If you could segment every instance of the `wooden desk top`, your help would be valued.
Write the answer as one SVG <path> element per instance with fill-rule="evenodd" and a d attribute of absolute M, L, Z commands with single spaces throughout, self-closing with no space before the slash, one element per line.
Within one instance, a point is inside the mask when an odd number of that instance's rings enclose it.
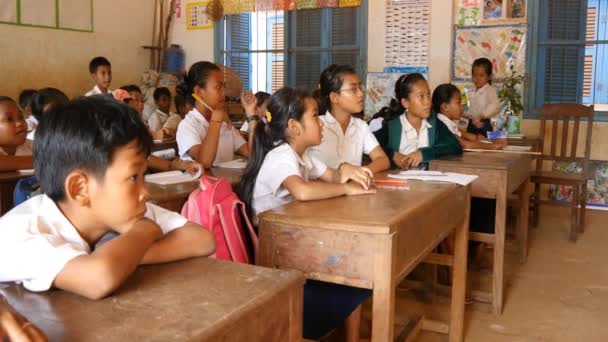
<path fill-rule="evenodd" d="M 166 139 L 159 141 L 155 141 L 152 147 L 152 152 L 160 151 L 162 150 L 169 149 L 173 149 L 177 150 L 177 143 L 175 139 Z"/>
<path fill-rule="evenodd" d="M 471 167 L 483 169 L 508 170 L 518 166 L 522 161 L 530 163 L 532 159 L 531 155 L 503 153 L 465 152 L 461 155 L 453 156 L 448 156 L 437 159 L 430 162 L 431 165 L 453 166 L 462 167 Z"/>
<path fill-rule="evenodd" d="M 13 182 L 18 180 L 22 178 L 29 177 L 34 175 L 34 171 L 18 171 L 0 172 L 0 183 L 9 182 Z"/>
<path fill-rule="evenodd" d="M 448 183 L 436 183 L 417 181 L 407 181 L 411 190 L 378 189 L 376 194 L 353 196 L 345 196 L 324 200 L 305 202 L 296 201 L 281 207 L 270 210 L 260 214 L 260 221 L 295 225 L 316 228 L 374 234 L 389 234 L 396 231 L 399 225 L 405 222 L 411 217 L 421 211 L 426 211 L 430 214 L 437 209 L 435 205 L 447 196 L 454 196 L 460 187 L 464 197 L 464 187 Z M 362 210 L 353 210 L 358 207 Z"/>
<path fill-rule="evenodd" d="M 154 203 L 159 203 L 184 199 L 188 197 L 190 193 L 199 187 L 199 181 L 191 181 L 193 182 L 182 183 L 163 186 L 155 184 L 147 183 L 145 184 L 150 196 L 150 201 Z M 244 170 L 239 169 L 213 168 L 209 170 L 205 170 L 205 174 L 220 178 L 226 178 L 233 187 L 239 183 Z"/>
<path fill-rule="evenodd" d="M 99 301 L 94 301 L 63 291 L 53 291 L 41 293 L 30 292 L 17 285 L 0 289 L 0 293 L 4 295 L 11 305 L 35 324 L 53 341 L 140 341 L 211 340 L 219 333 L 243 319 L 246 314 L 255 313 L 278 293 L 291 287 L 304 285 L 304 278 L 300 272 L 271 269 L 204 258 L 199 258 L 175 263 L 139 267 L 123 286 L 114 295 Z"/>

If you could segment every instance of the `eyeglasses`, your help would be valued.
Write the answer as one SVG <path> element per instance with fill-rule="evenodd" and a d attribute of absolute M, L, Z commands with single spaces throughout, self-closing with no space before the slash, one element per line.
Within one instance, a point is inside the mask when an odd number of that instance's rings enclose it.
<path fill-rule="evenodd" d="M 359 84 L 348 88 L 344 88 L 339 90 L 338 92 L 344 91 L 348 91 L 354 93 L 352 94 L 356 94 L 358 90 L 359 91 L 362 91 L 360 92 L 365 93 L 366 88 L 365 87 L 363 84 Z"/>

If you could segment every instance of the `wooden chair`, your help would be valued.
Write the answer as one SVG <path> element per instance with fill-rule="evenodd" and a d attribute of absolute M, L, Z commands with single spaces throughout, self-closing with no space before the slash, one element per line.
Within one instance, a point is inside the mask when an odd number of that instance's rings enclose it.
<path fill-rule="evenodd" d="M 593 106 L 587 106 L 571 103 L 545 104 L 541 109 L 541 120 L 540 131 L 541 143 L 540 150 L 542 154 L 537 160 L 536 170 L 532 175 L 531 180 L 535 185 L 533 200 L 534 205 L 533 224 L 538 225 L 539 203 L 547 203 L 571 206 L 571 225 L 569 239 L 574 243 L 577 239 L 577 234 L 584 232 L 587 191 L 587 182 L 592 174 L 589 164 L 594 110 Z M 540 199 L 540 184 L 547 184 L 564 185 L 572 187 L 572 200 L 570 204 L 559 203 Z M 572 174 L 556 171 L 543 171 L 543 161 L 554 162 L 578 162 L 582 167 L 582 174 Z M 586 119 L 587 123 L 583 158 L 577 156 L 579 128 L 581 119 Z M 551 133 L 550 148 L 545 151 L 544 144 L 544 139 L 549 119 L 551 123 Z M 560 147 L 558 148 L 558 121 L 562 121 Z M 573 122 L 573 135 L 569 136 L 571 118 Z M 570 144 L 568 149 L 569 140 Z"/>

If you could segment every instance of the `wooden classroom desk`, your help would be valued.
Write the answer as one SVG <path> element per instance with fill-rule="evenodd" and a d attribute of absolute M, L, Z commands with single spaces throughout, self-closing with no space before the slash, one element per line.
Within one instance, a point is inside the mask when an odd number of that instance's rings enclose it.
<path fill-rule="evenodd" d="M 173 149 L 177 152 L 177 143 L 175 139 L 166 139 L 164 140 L 155 140 L 153 145 L 152 148 L 152 152 L 154 152 L 169 149 Z"/>
<path fill-rule="evenodd" d="M 169 210 L 180 212 L 190 193 L 199 187 L 199 181 L 194 181 L 190 182 L 163 186 L 155 184 L 147 183 L 145 185 L 149 193 L 149 201 Z M 205 174 L 220 178 L 226 178 L 234 188 L 239 182 L 244 171 L 244 169 L 213 168 L 205 171 Z"/>
<path fill-rule="evenodd" d="M 537 137 L 525 137 L 523 138 L 508 138 L 507 140 L 507 144 L 509 145 L 522 146 L 530 146 L 532 147 L 531 151 L 538 152 L 540 152 L 541 139 Z"/>
<path fill-rule="evenodd" d="M 517 192 L 520 203 L 520 209 L 518 217 L 518 233 L 520 256 L 520 260 L 523 264 L 527 258 L 527 245 L 529 202 L 529 185 L 531 170 L 531 156 L 522 154 L 471 152 L 466 152 L 459 156 L 450 156 L 431 161 L 428 169 L 449 172 L 455 172 L 480 176 L 472 184 L 472 197 L 496 199 L 495 234 L 477 233 L 472 232 L 468 234 L 471 240 L 494 244 L 494 257 L 492 293 L 477 291 L 472 292 L 473 299 L 484 302 L 491 303 L 495 314 L 501 314 L 503 305 L 504 267 L 504 253 L 507 201 L 508 195 Z"/>
<path fill-rule="evenodd" d="M 278 341 L 302 341 L 302 303 L 304 278 L 300 272 L 274 270 L 260 267 L 205 258 L 197 258 L 184 261 L 160 265 L 140 266 L 116 292 L 103 300 L 95 301 L 64 291 L 57 290 L 39 293 L 31 292 L 18 285 L 0 288 L 0 294 L 4 295 L 10 304 L 44 332 L 51 341 L 232 341 Z"/>
<path fill-rule="evenodd" d="M 19 179 L 29 177 L 34 175 L 34 171 L 11 171 L 7 172 L 0 172 L 0 216 L 1 216 L 10 210 L 13 206 L 13 200 L 15 185 Z"/>
<path fill-rule="evenodd" d="M 284 269 L 296 269 L 304 272 L 307 278 L 364 288 L 373 289 L 372 341 L 377 342 L 393 341 L 394 331 L 395 290 L 399 283 L 420 263 L 430 256 L 454 267 L 451 310 L 450 341 L 463 341 L 464 294 L 465 290 L 470 188 L 446 183 L 429 183 L 409 181 L 410 190 L 379 189 L 376 194 L 357 196 L 346 196 L 325 200 L 306 202 L 294 202 L 260 214 L 258 265 Z M 455 256 L 430 253 L 449 234 L 455 231 Z"/>

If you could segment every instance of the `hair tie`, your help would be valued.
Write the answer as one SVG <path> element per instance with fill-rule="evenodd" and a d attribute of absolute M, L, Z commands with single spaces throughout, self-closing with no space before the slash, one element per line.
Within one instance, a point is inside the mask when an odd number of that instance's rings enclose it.
<path fill-rule="evenodd" d="M 270 112 L 268 111 L 266 111 L 265 116 L 267 123 L 271 123 L 272 119 L 272 116 Z"/>

